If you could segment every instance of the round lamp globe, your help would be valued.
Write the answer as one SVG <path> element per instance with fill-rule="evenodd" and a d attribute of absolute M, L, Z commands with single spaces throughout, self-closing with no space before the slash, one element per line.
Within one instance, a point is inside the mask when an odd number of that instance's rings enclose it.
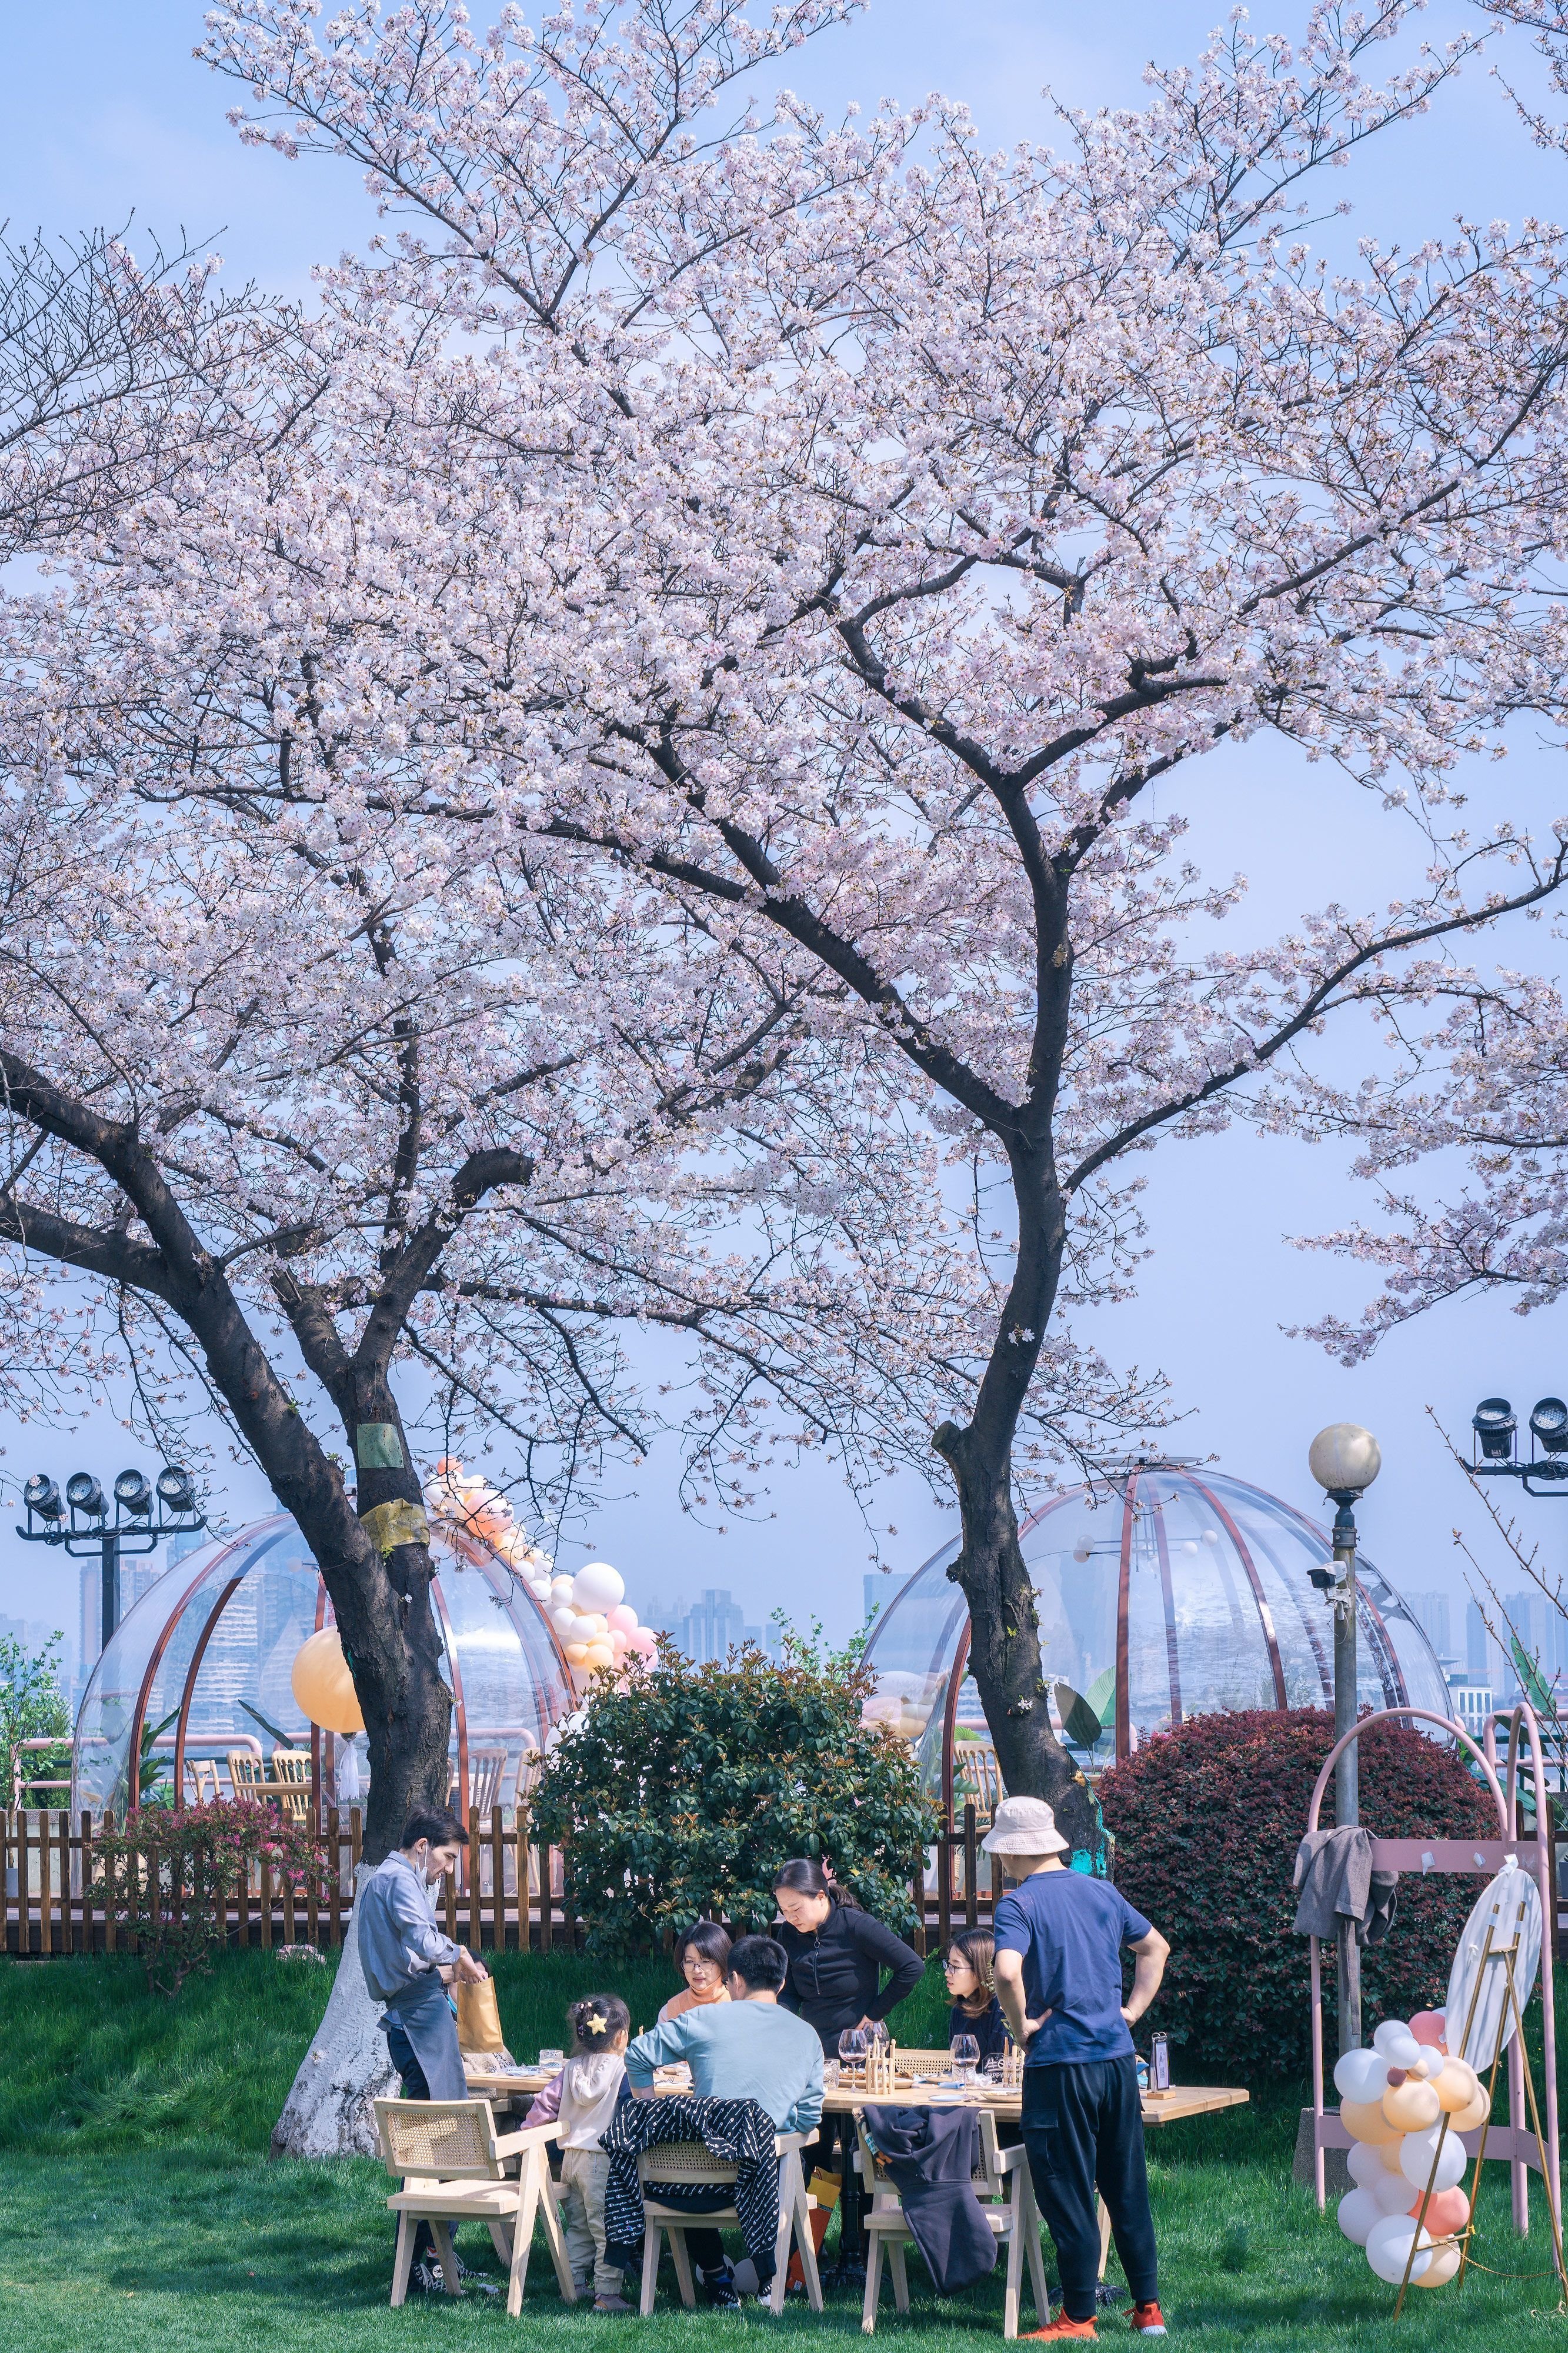
<path fill-rule="evenodd" d="M 1352 1422 L 1338 1422 L 1320 1431 L 1309 1450 L 1309 1468 L 1315 1482 L 1327 1494 L 1363 1493 L 1375 1481 L 1381 1467 L 1381 1453 L 1377 1441 L 1369 1431 Z"/>

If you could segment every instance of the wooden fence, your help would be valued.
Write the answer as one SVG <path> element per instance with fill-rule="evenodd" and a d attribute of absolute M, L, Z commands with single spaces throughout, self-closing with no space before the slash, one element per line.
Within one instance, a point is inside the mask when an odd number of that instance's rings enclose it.
<path fill-rule="evenodd" d="M 99 1847 L 104 1818 L 50 1810 L 0 1810 L 0 1948 L 14 1956 L 49 1957 L 117 1949 L 121 1936 L 105 1908 L 105 1864 Z M 474 1823 L 458 1872 L 443 1883 L 439 1899 L 447 1933 L 476 1948 L 544 1951 L 580 1948 L 584 1932 L 572 1898 L 569 1853 L 529 1841 L 526 1816 L 521 1825 L 498 1807 L 485 1827 Z M 302 1942 L 331 1949 L 342 1943 L 362 1845 L 362 1810 L 329 1808 L 319 1827 L 328 1862 L 322 1880 L 306 1893 L 274 1883 L 265 1862 L 254 1868 L 243 1894 L 229 1903 L 227 1930 L 231 1944 L 265 1948 Z M 920 1950 L 942 1951 L 957 1930 L 989 1919 L 995 1898 L 989 1861 L 980 1851 L 976 1810 L 972 1804 L 940 1835 L 926 1869 L 912 1878 L 910 1894 L 919 1925 L 912 1939 Z"/>

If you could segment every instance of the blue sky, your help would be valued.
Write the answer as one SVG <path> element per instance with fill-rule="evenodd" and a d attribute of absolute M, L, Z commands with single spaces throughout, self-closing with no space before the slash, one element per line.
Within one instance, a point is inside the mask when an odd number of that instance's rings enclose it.
<path fill-rule="evenodd" d="M 1400 1587 L 1462 1594 L 1450 1531 L 1481 1516 L 1431 1430 L 1426 1407 L 1460 1431 L 1479 1396 L 1500 1388 L 1523 1407 L 1544 1390 L 1568 1391 L 1568 1335 L 1561 1310 L 1521 1321 L 1498 1301 L 1470 1303 L 1393 1339 L 1368 1367 L 1348 1374 L 1279 1327 L 1365 1296 L 1365 1276 L 1289 1247 L 1285 1238 L 1342 1221 L 1351 1205 L 1339 1156 L 1235 1135 L 1168 1153 L 1150 1165 L 1152 1259 L 1138 1303 L 1103 1316 L 1095 1334 L 1115 1357 L 1164 1369 L 1190 1419 L 1177 1443 L 1313 1510 L 1306 1444 L 1321 1423 L 1346 1417 L 1379 1433 L 1386 1469 L 1361 1514 L 1366 1548 Z M 253 275 L 275 290 L 306 291 L 310 267 L 364 236 L 372 211 L 350 174 L 243 149 L 223 120 L 234 92 L 192 59 L 201 12 L 179 0 L 51 0 L 47 8 L 10 10 L 0 109 L 0 211 L 14 233 L 136 220 L 165 238 L 216 237 L 229 283 Z M 1102 0 L 1094 11 L 1043 0 L 886 0 L 795 62 L 795 85 L 826 108 L 943 90 L 967 100 L 988 140 L 1051 137 L 1043 84 L 1074 105 L 1137 104 L 1144 59 L 1192 56 L 1221 11 L 1214 0 Z M 563 1566 L 605 1556 L 627 1576 L 630 1599 L 728 1585 L 753 1619 L 778 1605 L 820 1614 L 836 1635 L 858 1624 L 868 1543 L 848 1499 L 823 1466 L 774 1480 L 772 1522 L 719 1535 L 681 1517 L 667 1458 L 655 1458 L 637 1490 L 595 1511 L 563 1550 Z M 1208 765 L 1194 839 L 1216 871 L 1242 863 L 1254 885 L 1246 927 L 1273 925 L 1329 896 L 1375 904 L 1391 877 L 1386 829 L 1348 787 L 1303 798 L 1289 755 L 1266 744 Z M 1406 130 L 1335 192 L 1356 200 L 1354 228 L 1405 242 L 1442 230 L 1458 211 L 1483 219 L 1568 210 L 1568 164 L 1530 148 L 1484 65 L 1472 67 L 1433 117 Z M 110 1422 L 70 1439 L 0 1423 L 0 1473 L 88 1462 L 110 1472 L 134 1451 Z M 878 1513 L 886 1558 L 911 1568 L 944 1536 L 951 1518 L 910 1479 L 897 1483 Z M 75 1623 L 74 1578 L 53 1604 L 51 1566 L 0 1535 L 0 1611 Z M 1568 804 L 1561 766 L 1521 743 L 1513 783 L 1538 818 Z M 1439 41 L 1480 21 L 1469 6 L 1441 4 L 1422 20 L 1426 37 Z M 226 1493 L 230 1515 L 266 1504 L 261 1481 L 241 1468 Z M 1257 29 L 1299 30 L 1301 0 L 1253 9 Z M 1524 1505 L 1555 1559 L 1563 1545 L 1548 1506 Z M 1533 79 L 1526 43 L 1513 36 L 1502 47 L 1512 79 Z"/>

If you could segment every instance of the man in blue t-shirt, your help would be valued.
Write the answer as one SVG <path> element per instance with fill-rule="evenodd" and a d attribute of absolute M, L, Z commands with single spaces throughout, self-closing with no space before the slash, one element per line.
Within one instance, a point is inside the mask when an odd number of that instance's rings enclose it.
<path fill-rule="evenodd" d="M 1169 1945 L 1110 1883 L 1064 1867 L 1068 1843 L 1057 1831 L 1052 1809 L 1041 1799 L 1010 1796 L 1000 1804 L 984 1844 L 1019 1883 L 994 1908 L 995 1983 L 1012 2035 L 1026 2056 L 1022 2126 L 1036 2198 L 1057 2247 L 1063 2308 L 1056 2322 L 1031 2334 L 1038 2340 L 1092 2339 L 1100 2251 L 1094 2194 L 1098 2181 L 1133 2301 L 1132 2329 L 1150 2337 L 1167 2334 L 1157 2299 L 1157 2258 L 1146 2176 L 1141 2101 L 1130 2028 L 1159 1989 Z M 1137 1956 L 1133 1991 L 1122 2002 L 1122 1947 Z"/>

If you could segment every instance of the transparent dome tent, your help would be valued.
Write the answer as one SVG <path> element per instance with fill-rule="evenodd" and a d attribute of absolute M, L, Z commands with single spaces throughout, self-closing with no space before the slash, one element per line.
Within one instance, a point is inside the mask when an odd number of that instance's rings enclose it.
<path fill-rule="evenodd" d="M 298 1779 L 308 1756 L 310 1796 L 318 1806 L 363 1803 L 369 1783 L 363 1735 L 346 1739 L 311 1725 L 291 1692 L 292 1665 L 304 1641 L 334 1620 L 324 1585 L 296 1522 L 281 1512 L 205 1544 L 171 1567 L 135 1602 L 96 1664 L 77 1716 L 72 1809 L 124 1816 L 135 1780 L 142 1797 L 231 1795 L 237 1776 L 277 1779 L 276 1755 L 285 1750 Z M 466 1819 L 515 1804 L 520 1776 L 534 1771 L 552 1728 L 574 1707 L 570 1672 L 551 1623 L 526 1587 L 475 1536 L 433 1522 L 434 1606 L 444 1645 L 442 1671 L 453 1693 L 451 1800 Z"/>
<path fill-rule="evenodd" d="M 1150 1462 L 1052 1497 L 1021 1524 L 1021 1548 L 1037 1596 L 1042 1660 L 1056 1730 L 1062 1731 L 1056 1685 L 1081 1694 L 1101 1724 L 1098 1741 L 1074 1750 L 1091 1772 L 1132 1753 L 1142 1741 L 1202 1712 L 1332 1704 L 1332 1615 L 1309 1573 L 1332 1559 L 1328 1530 L 1263 1490 L 1204 1468 Z M 963 1594 L 945 1574 L 961 1549 L 956 1535 L 895 1591 L 874 1622 L 866 1655 L 879 1680 L 866 1711 L 917 1745 L 926 1788 L 946 1802 L 993 1802 L 998 1787 L 977 1689 L 966 1672 L 970 1621 Z M 1415 1705 L 1448 1718 L 1453 1711 L 1441 1668 L 1425 1631 L 1384 1577 L 1358 1554 L 1359 1703 L 1365 1707 Z"/>

